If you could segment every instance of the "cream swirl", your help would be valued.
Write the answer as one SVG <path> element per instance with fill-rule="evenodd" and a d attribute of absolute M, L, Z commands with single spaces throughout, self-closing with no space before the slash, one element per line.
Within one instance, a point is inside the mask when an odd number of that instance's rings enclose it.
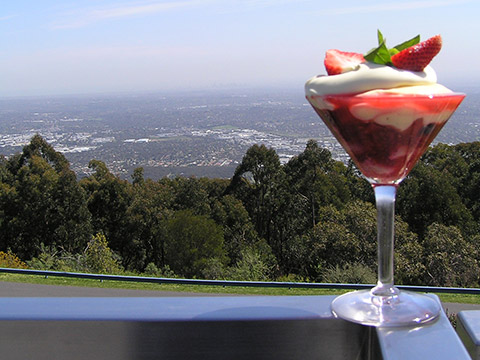
<path fill-rule="evenodd" d="M 355 69 L 338 75 L 328 76 L 316 76 L 306 82 L 305 87 L 306 96 L 342 94 L 352 94 L 361 93 L 372 90 L 392 89 L 404 87 L 409 87 L 421 85 L 433 85 L 437 83 L 437 77 L 435 71 L 429 65 L 422 72 L 414 72 L 406 70 L 402 70 L 387 66 L 366 62 L 361 64 Z"/>

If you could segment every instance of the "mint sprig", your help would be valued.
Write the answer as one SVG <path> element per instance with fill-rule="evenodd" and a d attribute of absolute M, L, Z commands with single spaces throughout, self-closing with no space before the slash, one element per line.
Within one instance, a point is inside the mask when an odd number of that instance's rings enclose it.
<path fill-rule="evenodd" d="M 411 39 L 399 44 L 392 48 L 387 48 L 385 39 L 380 31 L 381 30 L 377 30 L 377 34 L 379 46 L 371 50 L 366 54 L 364 56 L 365 60 L 378 64 L 392 66 L 391 56 L 392 56 L 403 50 L 419 43 L 420 41 L 420 34 Z"/>

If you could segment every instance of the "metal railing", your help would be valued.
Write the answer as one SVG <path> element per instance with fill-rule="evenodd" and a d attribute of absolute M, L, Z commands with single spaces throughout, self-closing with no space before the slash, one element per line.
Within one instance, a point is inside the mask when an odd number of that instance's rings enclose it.
<path fill-rule="evenodd" d="M 354 290 L 369 289 L 375 285 L 369 284 L 352 284 L 330 283 L 285 282 L 247 281 L 211 280 L 196 279 L 166 278 L 138 276 L 132 276 L 66 272 L 27 269 L 7 268 L 0 268 L 0 273 L 20 274 L 27 275 L 33 275 L 74 278 L 106 281 L 104 280 L 115 281 L 164 284 L 197 285 L 203 285 L 227 287 L 252 287 L 275 288 L 296 288 L 319 289 Z M 425 286 L 397 285 L 398 288 L 411 291 L 433 293 L 471 294 L 476 295 L 480 295 L 480 288 L 437 287 Z"/>

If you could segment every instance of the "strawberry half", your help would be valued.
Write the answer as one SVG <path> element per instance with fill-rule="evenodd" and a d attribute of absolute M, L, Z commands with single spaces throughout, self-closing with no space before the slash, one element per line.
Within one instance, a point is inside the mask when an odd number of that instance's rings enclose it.
<path fill-rule="evenodd" d="M 365 62 L 363 55 L 359 53 L 349 52 L 345 52 L 335 49 L 331 49 L 326 52 L 324 63 L 326 70 L 328 75 L 335 75 L 339 74 L 356 69 L 361 63 Z"/>
<path fill-rule="evenodd" d="M 436 36 L 405 49 L 396 54 L 391 56 L 391 60 L 394 66 L 400 69 L 415 71 L 423 71 L 423 70 L 439 52 L 442 46 L 442 40 L 440 35 L 436 35 Z"/>

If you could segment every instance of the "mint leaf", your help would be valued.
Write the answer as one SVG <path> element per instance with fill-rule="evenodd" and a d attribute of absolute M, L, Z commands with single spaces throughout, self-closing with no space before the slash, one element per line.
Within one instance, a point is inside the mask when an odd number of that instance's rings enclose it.
<path fill-rule="evenodd" d="M 415 36 L 415 37 L 400 44 L 395 46 L 393 49 L 396 49 L 398 53 L 399 52 L 407 48 L 417 44 L 420 42 L 420 35 Z"/>
<path fill-rule="evenodd" d="M 375 63 L 384 65 L 388 65 L 391 64 L 391 56 L 387 47 L 384 41 L 382 41 L 378 47 L 374 49 L 371 50 L 371 51 L 364 55 L 365 60 Z"/>
<path fill-rule="evenodd" d="M 379 29 L 377 29 L 377 33 L 378 43 L 380 45 L 385 42 L 385 40 L 383 36 L 383 35 Z"/>
<path fill-rule="evenodd" d="M 377 30 L 377 35 L 379 46 L 371 50 L 366 54 L 364 56 L 365 60 L 378 64 L 392 66 L 391 57 L 401 51 L 419 43 L 420 41 L 420 37 L 419 35 L 396 46 L 394 48 L 388 49 L 386 45 L 386 40 L 380 30 Z"/>
<path fill-rule="evenodd" d="M 400 51 L 395 48 L 391 48 L 390 50 L 389 48 L 389 52 L 390 56 L 392 56 L 400 52 Z"/>

